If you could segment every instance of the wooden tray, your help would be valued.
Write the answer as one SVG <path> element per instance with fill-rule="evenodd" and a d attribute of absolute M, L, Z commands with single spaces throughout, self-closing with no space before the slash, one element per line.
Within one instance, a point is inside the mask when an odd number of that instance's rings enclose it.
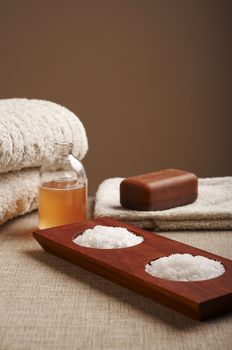
<path fill-rule="evenodd" d="M 36 231 L 33 235 L 42 247 L 49 252 L 106 278 L 120 285 L 139 293 L 188 316 L 198 320 L 202 320 L 232 310 L 232 261 L 210 253 L 141 229 L 118 221 L 106 218 L 100 218 L 84 222 Z M 218 260 L 224 264 L 226 271 L 223 275 L 210 280 L 195 282 L 181 282 L 173 281 L 157 278 L 146 273 L 144 270 L 145 265 L 152 260 L 172 254 L 173 253 L 189 253 L 193 255 L 202 255 L 211 259 Z M 144 242 L 138 245 L 132 247 L 119 249 L 98 249 L 82 247 L 72 242 L 72 240 L 88 228 L 92 228 L 98 224 L 108 226 L 118 226 L 127 228 L 128 230 L 144 237 Z"/>

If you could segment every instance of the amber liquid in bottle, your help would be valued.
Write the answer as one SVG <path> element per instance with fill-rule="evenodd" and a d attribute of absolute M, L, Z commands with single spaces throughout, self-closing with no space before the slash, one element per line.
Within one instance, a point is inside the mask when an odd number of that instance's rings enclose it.
<path fill-rule="evenodd" d="M 52 227 L 70 223 L 78 222 L 83 221 L 87 219 L 87 188 L 84 184 L 80 187 L 76 184 L 65 181 L 50 181 L 42 184 L 39 189 L 39 227 L 40 229 Z"/>

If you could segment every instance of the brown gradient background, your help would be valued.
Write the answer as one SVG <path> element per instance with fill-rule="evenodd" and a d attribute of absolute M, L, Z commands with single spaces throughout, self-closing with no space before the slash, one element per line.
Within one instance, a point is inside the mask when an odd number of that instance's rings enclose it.
<path fill-rule="evenodd" d="M 86 128 L 89 140 L 89 153 L 84 161 L 88 174 L 90 185 L 90 193 L 94 193 L 98 185 L 104 178 L 116 176 L 127 176 L 170 167 L 181 168 L 192 171 L 202 177 L 232 175 L 231 153 L 232 147 L 231 135 L 232 99 L 232 1 L 214 0 L 184 1 L 116 0 L 50 1 L 0 0 L 0 98 L 17 97 L 40 98 L 54 101 L 66 106 L 79 115 Z"/>

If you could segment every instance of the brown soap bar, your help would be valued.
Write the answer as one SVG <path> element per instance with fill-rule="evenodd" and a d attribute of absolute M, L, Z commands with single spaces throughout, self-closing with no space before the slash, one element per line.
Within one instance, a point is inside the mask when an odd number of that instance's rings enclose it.
<path fill-rule="evenodd" d="M 174 169 L 166 169 L 159 171 L 137 176 L 129 177 L 123 180 L 120 185 L 120 201 L 122 206 L 130 209 L 147 211 L 154 210 L 162 210 L 184 205 L 194 202 L 196 200 L 198 192 L 198 179 L 196 175 L 186 171 Z"/>

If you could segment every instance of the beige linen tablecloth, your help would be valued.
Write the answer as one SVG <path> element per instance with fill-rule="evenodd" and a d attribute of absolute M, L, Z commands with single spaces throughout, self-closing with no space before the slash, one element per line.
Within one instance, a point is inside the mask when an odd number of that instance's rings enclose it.
<path fill-rule="evenodd" d="M 45 252 L 32 237 L 32 232 L 37 224 L 37 211 L 26 216 L 11 221 L 0 227 L 0 350 L 59 349 L 131 349 L 135 350 L 152 349 L 182 350 L 195 349 L 207 350 L 214 349 L 231 349 L 232 320 L 231 313 L 217 318 L 202 322 L 192 320 L 184 316 L 82 269 L 72 264 Z M 232 232 L 219 232 L 183 232 L 161 233 L 163 235 L 232 259 Z"/>

